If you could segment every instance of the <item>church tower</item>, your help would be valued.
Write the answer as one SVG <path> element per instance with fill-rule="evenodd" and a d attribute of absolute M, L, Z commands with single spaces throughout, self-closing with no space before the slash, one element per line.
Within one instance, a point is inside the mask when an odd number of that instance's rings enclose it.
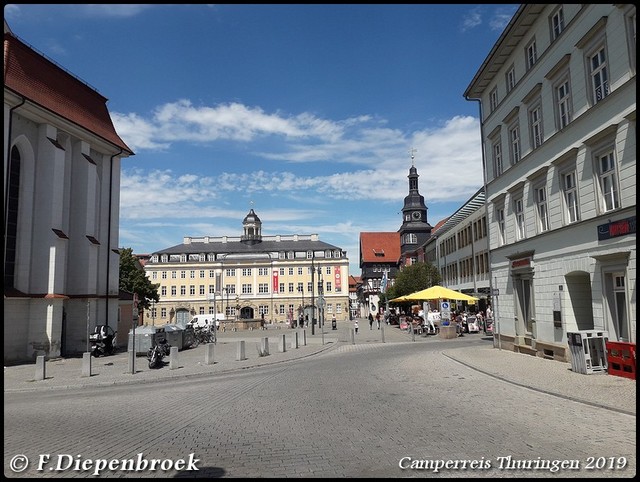
<path fill-rule="evenodd" d="M 427 208 L 424 201 L 424 197 L 419 193 L 418 178 L 419 176 L 414 163 L 415 148 L 410 150 L 412 164 L 408 174 L 409 184 L 409 193 L 404 199 L 404 205 L 402 209 L 403 222 L 399 230 L 400 236 L 402 260 L 402 265 L 410 264 L 408 260 L 416 257 L 416 252 L 431 237 L 432 226 L 428 223 L 427 216 Z"/>

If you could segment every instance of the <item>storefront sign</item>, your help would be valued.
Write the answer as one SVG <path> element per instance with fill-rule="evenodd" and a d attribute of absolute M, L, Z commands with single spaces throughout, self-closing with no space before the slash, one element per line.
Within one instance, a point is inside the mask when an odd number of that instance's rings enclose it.
<path fill-rule="evenodd" d="M 515 269 L 530 268 L 531 266 L 532 259 L 530 257 L 524 258 L 523 258 L 511 261 L 511 269 Z"/>
<path fill-rule="evenodd" d="M 636 215 L 622 220 L 612 222 L 598 226 L 598 240 L 604 240 L 629 234 L 636 234 Z"/>

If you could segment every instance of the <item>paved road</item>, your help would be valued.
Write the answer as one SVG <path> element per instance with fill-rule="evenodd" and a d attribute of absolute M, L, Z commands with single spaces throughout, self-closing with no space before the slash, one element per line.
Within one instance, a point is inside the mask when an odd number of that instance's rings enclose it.
<path fill-rule="evenodd" d="M 525 388 L 466 365 L 483 363 L 483 357 L 492 356 L 492 365 L 510 366 L 522 371 L 542 368 L 548 377 L 556 370 L 566 370 L 565 364 L 497 350 L 475 335 L 446 341 L 433 338 L 412 340 L 408 335 L 391 328 L 386 330 L 387 342 L 381 343 L 380 334 L 365 328 L 352 345 L 348 330 L 340 331 L 324 345 L 310 341 L 306 347 L 245 361 L 219 360 L 212 373 L 188 372 L 186 352 L 180 370 L 142 371 L 134 375 L 164 377 L 161 383 L 92 384 L 106 373 L 89 378 L 80 389 L 68 381 L 56 387 L 45 385 L 63 374 L 29 384 L 37 388 L 7 387 L 7 378 L 18 378 L 15 370 L 5 368 L 5 477 L 87 477 L 97 469 L 56 471 L 57 465 L 89 463 L 97 459 L 121 461 L 138 457 L 171 461 L 196 457 L 198 471 L 101 471 L 103 476 L 134 477 L 454 477 L 633 477 L 636 470 L 635 413 L 602 407 L 590 400 L 580 401 Z M 607 375 L 584 375 L 568 372 L 575 386 L 591 383 L 597 393 L 604 382 L 621 381 L 606 389 L 626 396 L 636 382 Z M 509 458 L 534 465 L 553 460 L 579 465 L 579 469 L 512 471 L 498 466 Z M 9 470 L 11 459 L 23 453 L 33 462 L 28 469 L 17 474 Z M 431 464 L 448 460 L 450 467 L 436 472 Z M 416 459 L 423 469 L 400 469 Z M 44 471 L 37 471 L 38 458 L 50 453 L 51 460 L 41 459 Z M 230 334 L 224 334 L 231 348 L 237 343 Z M 606 468 L 589 470 L 590 457 L 594 467 L 604 464 Z M 278 360 L 293 352 L 297 357 Z M 237 362 L 258 368 L 238 367 Z"/>

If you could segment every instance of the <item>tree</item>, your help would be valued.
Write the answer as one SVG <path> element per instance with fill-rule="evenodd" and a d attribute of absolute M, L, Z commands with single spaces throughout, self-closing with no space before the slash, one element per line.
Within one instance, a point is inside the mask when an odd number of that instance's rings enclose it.
<path fill-rule="evenodd" d="M 398 297 L 406 295 L 440 284 L 442 279 L 438 270 L 435 266 L 428 262 L 420 262 L 405 267 L 397 273 L 393 286 L 390 287 L 384 295 L 388 300 Z"/>
<path fill-rule="evenodd" d="M 141 311 L 150 307 L 151 301 L 158 302 L 159 300 L 158 289 L 161 284 L 153 284 L 146 275 L 144 270 L 141 266 L 138 258 L 134 256 L 131 248 L 121 248 L 120 254 L 119 289 L 136 294 L 138 298 L 138 310 Z"/>

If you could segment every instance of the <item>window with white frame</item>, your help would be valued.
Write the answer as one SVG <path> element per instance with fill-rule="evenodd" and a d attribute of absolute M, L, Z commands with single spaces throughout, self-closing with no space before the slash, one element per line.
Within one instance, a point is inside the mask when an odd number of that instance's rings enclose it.
<path fill-rule="evenodd" d="M 285 284 L 284 282 L 280 282 L 279 285 L 278 292 L 283 293 L 285 292 Z M 292 289 L 291 291 L 293 291 Z"/>
<path fill-rule="evenodd" d="M 620 207 L 619 197 L 617 183 L 618 179 L 614 153 L 612 149 L 606 152 L 597 156 L 598 167 L 599 185 L 601 200 L 601 207 L 604 212 L 608 212 Z"/>
<path fill-rule="evenodd" d="M 190 296 L 194 296 L 196 293 L 196 289 L 195 285 L 190 285 L 189 288 L 189 292 Z"/>
<path fill-rule="evenodd" d="M 556 118 L 558 126 L 558 131 L 564 128 L 572 121 L 572 104 L 571 100 L 569 79 L 567 78 L 555 86 Z"/>
<path fill-rule="evenodd" d="M 155 271 L 154 270 L 151 274 L 151 279 L 155 280 L 156 278 L 157 280 L 157 272 Z"/>
<path fill-rule="evenodd" d="M 499 241 L 500 246 L 505 244 L 505 218 L 504 209 L 505 208 L 501 207 L 496 209 L 496 219 L 498 227 Z"/>
<path fill-rule="evenodd" d="M 498 104 L 498 96 L 497 87 L 493 87 L 495 88 L 490 92 L 490 112 L 492 112 L 497 108 Z"/>
<path fill-rule="evenodd" d="M 180 294 L 181 296 L 185 296 L 186 294 L 186 287 L 185 285 L 181 285 L 180 288 Z"/>
<path fill-rule="evenodd" d="M 243 277 L 252 276 L 252 268 L 243 268 L 242 271 L 242 275 Z"/>
<path fill-rule="evenodd" d="M 202 295 L 200 296 L 205 295 L 205 285 L 199 285 L 199 294 Z"/>
<path fill-rule="evenodd" d="M 181 272 L 180 270 L 180 278 L 182 279 L 186 279 L 186 271 L 182 270 Z"/>
<path fill-rule="evenodd" d="M 176 296 L 177 291 L 177 287 L 176 286 L 172 286 L 171 289 L 171 296 Z"/>
<path fill-rule="evenodd" d="M 494 176 L 496 177 L 500 176 L 503 172 L 503 165 L 501 144 L 501 140 L 498 138 L 492 145 L 493 158 Z"/>
<path fill-rule="evenodd" d="M 297 270 L 297 274 L 299 275 L 303 275 L 303 269 L 302 267 L 298 267 Z"/>
<path fill-rule="evenodd" d="M 509 130 L 509 141 L 511 164 L 513 165 L 519 162 L 521 157 L 520 136 L 519 124 L 517 122 L 511 126 Z"/>
<path fill-rule="evenodd" d="M 562 6 L 559 6 L 552 14 L 550 18 L 551 34 L 552 41 L 558 38 L 560 34 L 564 31 L 565 26 L 564 19 L 564 15 Z"/>
<path fill-rule="evenodd" d="M 226 271 L 225 276 L 228 277 L 235 277 L 236 275 L 236 269 L 234 268 L 227 268 Z"/>
<path fill-rule="evenodd" d="M 267 283 L 259 283 L 258 286 L 258 292 L 261 294 L 265 294 L 269 293 L 269 284 Z"/>
<path fill-rule="evenodd" d="M 176 279 L 177 277 L 177 272 L 174 270 L 172 270 L 171 273 L 171 277 L 172 279 Z"/>
<path fill-rule="evenodd" d="M 163 279 L 167 279 L 167 271 L 162 271 L 161 274 L 161 278 Z"/>
<path fill-rule="evenodd" d="M 251 294 L 252 292 L 252 285 L 250 284 L 242 284 L 242 294 Z"/>
<path fill-rule="evenodd" d="M 604 46 L 600 46 L 594 53 L 589 56 L 589 63 L 593 103 L 596 103 L 604 99 L 609 93 L 608 70 L 605 50 Z"/>
<path fill-rule="evenodd" d="M 506 88 L 508 94 L 513 88 L 514 88 L 516 83 L 515 68 L 514 66 L 510 66 L 512 67 L 507 71 L 506 76 Z"/>
<path fill-rule="evenodd" d="M 516 240 L 521 240 L 525 238 L 525 228 L 524 205 L 524 201 L 522 197 L 520 197 L 514 200 L 514 212 L 516 224 Z"/>
<path fill-rule="evenodd" d="M 417 239 L 417 235 L 414 233 L 407 233 L 405 236 L 405 243 L 408 244 L 417 244 L 418 240 Z"/>
<path fill-rule="evenodd" d="M 525 51 L 526 53 L 526 63 L 527 71 L 531 69 L 537 60 L 537 50 L 535 38 L 527 44 Z"/>
<path fill-rule="evenodd" d="M 529 111 L 529 115 L 531 136 L 531 146 L 533 150 L 541 146 L 543 141 L 543 137 L 542 114 L 541 105 L 538 103 L 533 106 Z"/>
<path fill-rule="evenodd" d="M 564 202 L 565 212 L 565 220 L 567 224 L 573 223 L 579 221 L 579 215 L 577 194 L 576 171 L 574 170 L 562 174 L 562 185 Z"/>
<path fill-rule="evenodd" d="M 535 193 L 536 207 L 538 222 L 538 228 L 541 233 L 549 230 L 549 219 L 547 199 L 546 188 L 545 186 L 540 186 L 535 189 Z"/>
<path fill-rule="evenodd" d="M 162 286 L 161 289 L 161 296 L 163 296 L 163 297 L 167 295 L 167 288 L 166 286 Z"/>

